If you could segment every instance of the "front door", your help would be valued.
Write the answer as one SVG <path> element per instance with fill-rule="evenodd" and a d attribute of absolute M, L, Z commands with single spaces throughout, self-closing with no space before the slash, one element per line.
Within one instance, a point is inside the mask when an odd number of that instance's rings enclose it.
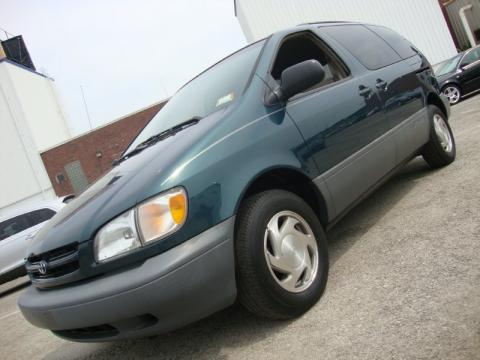
<path fill-rule="evenodd" d="M 477 48 L 470 51 L 462 60 L 460 67 L 462 71 L 459 75 L 459 79 L 461 84 L 463 93 L 466 94 L 480 89 L 480 48 Z"/>
<path fill-rule="evenodd" d="M 309 96 L 292 101 L 287 104 L 286 111 L 297 124 L 312 154 L 321 174 L 321 180 L 325 182 L 335 206 L 335 216 L 341 214 L 347 207 L 364 193 L 393 168 L 395 159 L 395 142 L 378 140 L 388 131 L 388 123 L 382 109 L 382 104 L 372 84 L 373 78 L 351 79 Z"/>
<path fill-rule="evenodd" d="M 282 70 L 296 63 L 311 59 L 317 59 L 323 66 L 327 75 L 323 81 L 308 91 L 293 97 L 286 103 L 286 111 L 296 124 L 307 144 L 311 157 L 315 162 L 321 175 L 314 181 L 317 185 L 326 187 L 332 199 L 333 208 L 329 210 L 330 221 L 341 213 L 394 167 L 395 159 L 395 141 L 384 141 L 380 138 L 388 131 L 389 125 L 383 110 L 383 105 L 376 90 L 374 74 L 367 72 L 358 77 L 352 77 L 347 66 L 327 45 L 311 33 L 305 34 L 301 33 L 285 38 L 280 47 L 270 74 L 273 80 L 280 79 Z"/>
<path fill-rule="evenodd" d="M 6 273 L 22 265 L 24 259 L 26 255 L 26 249 L 28 240 L 31 233 L 31 224 L 29 221 L 27 214 L 23 214 L 4 221 L 0 223 L 0 273 Z"/>

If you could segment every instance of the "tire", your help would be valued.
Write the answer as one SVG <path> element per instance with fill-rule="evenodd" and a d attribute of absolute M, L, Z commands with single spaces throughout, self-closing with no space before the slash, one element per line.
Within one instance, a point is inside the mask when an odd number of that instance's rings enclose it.
<path fill-rule="evenodd" d="M 235 248 L 238 291 L 241 304 L 254 314 L 274 320 L 284 320 L 299 316 L 308 310 L 318 301 L 325 290 L 328 276 L 328 252 L 326 238 L 320 222 L 314 212 L 301 198 L 294 194 L 283 190 L 270 190 L 253 195 L 245 200 L 238 212 L 235 235 Z M 300 249 L 304 262 L 290 274 L 299 274 L 301 267 L 307 263 L 311 264 L 310 270 L 306 268 L 295 284 L 294 280 L 296 275 L 287 275 L 273 270 L 274 266 L 267 258 L 272 259 L 272 255 L 281 255 L 282 265 L 293 259 L 296 267 L 299 257 L 292 256 L 294 249 Z M 271 239 L 275 231 L 267 231 L 268 224 L 273 230 L 275 222 L 278 226 L 278 234 L 283 234 L 274 239 L 282 239 L 277 245 L 280 252 L 273 250 Z M 316 262 L 315 257 L 315 243 L 317 253 Z M 287 227 L 292 235 L 286 231 Z M 305 242 L 309 244 L 304 247 Z"/>
<path fill-rule="evenodd" d="M 448 165 L 454 161 L 456 156 L 456 146 L 454 136 L 446 117 L 441 110 L 434 106 L 429 106 L 430 120 L 430 140 L 425 146 L 422 155 L 426 162 L 433 168 L 440 168 Z"/>
<path fill-rule="evenodd" d="M 447 97 L 450 103 L 450 105 L 456 105 L 461 100 L 462 94 L 460 87 L 454 84 L 448 84 L 442 89 L 442 93 Z"/>

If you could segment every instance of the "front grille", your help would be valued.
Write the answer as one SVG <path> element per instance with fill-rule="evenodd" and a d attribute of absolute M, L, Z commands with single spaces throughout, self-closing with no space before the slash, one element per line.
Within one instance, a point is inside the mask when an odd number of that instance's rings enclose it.
<path fill-rule="evenodd" d="M 65 330 L 54 330 L 53 332 L 59 336 L 69 339 L 73 339 L 78 340 L 96 338 L 105 338 L 112 337 L 118 334 L 118 330 L 112 326 L 107 324 L 81 328 Z"/>
<path fill-rule="evenodd" d="M 114 337 L 120 333 L 120 331 L 127 332 L 132 332 L 137 331 L 156 325 L 158 322 L 158 318 L 150 314 L 141 315 L 126 319 L 120 320 L 111 324 L 104 324 L 86 327 L 72 329 L 54 330 L 54 333 L 61 337 L 73 340 L 90 340 Z"/>
<path fill-rule="evenodd" d="M 39 255 L 33 255 L 28 258 L 26 264 L 26 270 L 33 284 L 39 287 L 51 287 L 60 285 L 69 282 L 74 275 L 78 272 L 79 267 L 78 244 L 72 244 L 67 246 L 66 246 L 49 251 Z"/>

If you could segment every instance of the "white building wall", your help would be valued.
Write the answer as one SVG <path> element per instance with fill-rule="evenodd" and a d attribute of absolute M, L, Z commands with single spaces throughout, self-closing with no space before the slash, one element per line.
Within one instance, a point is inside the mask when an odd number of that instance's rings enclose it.
<path fill-rule="evenodd" d="M 9 63 L 5 63 L 5 67 L 7 71 L 15 93 L 31 132 L 37 148 L 40 152 L 51 147 L 67 140 L 71 137 L 67 123 L 63 113 L 58 103 L 57 98 L 53 86 L 53 80 L 15 65 Z"/>
<path fill-rule="evenodd" d="M 423 52 L 432 63 L 436 63 L 453 56 L 457 53 L 455 46 L 437 0 L 294 0 L 236 0 L 237 17 L 248 41 L 251 42 L 265 37 L 276 31 L 303 23 L 325 21 L 357 21 L 383 25 L 395 30 L 409 40 Z"/>
<path fill-rule="evenodd" d="M 59 114 L 59 107 L 55 100 L 55 96 L 48 84 L 51 80 L 5 61 L 0 61 L 0 68 L 0 178 L 0 213 L 16 208 L 28 206 L 28 204 L 41 200 L 49 200 L 56 197 L 40 156 L 40 151 L 45 148 L 67 139 L 70 135 L 64 119 Z"/>

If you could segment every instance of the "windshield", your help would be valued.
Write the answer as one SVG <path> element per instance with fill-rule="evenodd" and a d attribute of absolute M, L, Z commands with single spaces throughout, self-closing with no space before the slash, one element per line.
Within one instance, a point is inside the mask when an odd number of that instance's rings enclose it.
<path fill-rule="evenodd" d="M 434 70 L 436 76 L 441 76 L 449 73 L 454 71 L 457 67 L 460 60 L 463 55 L 464 54 L 460 54 L 450 59 L 433 66 L 433 70 Z"/>
<path fill-rule="evenodd" d="M 262 40 L 238 51 L 213 66 L 189 82 L 180 89 L 150 122 L 132 143 L 126 152 L 128 153 L 141 143 L 152 136 L 164 131 L 192 118 L 202 118 L 235 102 L 241 95 L 246 85 L 265 40 Z"/>

